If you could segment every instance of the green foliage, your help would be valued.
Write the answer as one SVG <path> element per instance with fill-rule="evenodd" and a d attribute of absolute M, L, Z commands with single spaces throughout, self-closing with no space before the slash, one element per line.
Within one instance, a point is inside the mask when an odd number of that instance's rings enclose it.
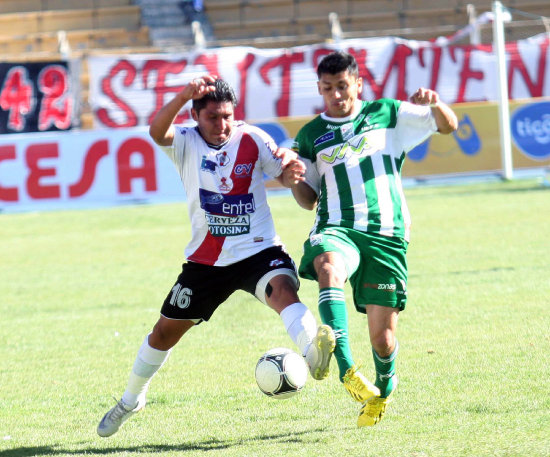
<path fill-rule="evenodd" d="M 158 317 L 160 306 L 179 272 L 189 228 L 184 204 L 124 207 L 113 209 L 0 215 L 0 315 L 0 457 L 103 455 L 114 456 L 408 456 L 465 456 L 534 457 L 550 455 L 550 378 L 549 247 L 548 215 L 550 192 L 529 181 L 450 187 L 425 187 L 406 190 L 413 219 L 412 241 L 409 250 L 409 302 L 399 321 L 400 356 L 397 363 L 401 384 L 383 421 L 372 429 L 356 429 L 358 408 L 338 382 L 335 364 L 327 382 L 309 380 L 301 395 L 281 402 L 261 395 L 253 375 L 256 360 L 265 350 L 279 345 L 294 348 L 276 314 L 243 292 L 235 294 L 210 320 L 185 335 L 151 385 L 146 411 L 134 416 L 115 437 L 100 439 L 95 431 L 98 421 L 122 393 L 138 347 Z M 314 214 L 298 208 L 289 195 L 269 197 L 279 233 L 297 262 Z M 353 311 L 348 288 L 352 345 L 356 359 L 363 363 L 363 371 L 372 379 L 373 369 L 365 317 Z M 301 297 L 318 317 L 316 283 L 302 280 Z"/>

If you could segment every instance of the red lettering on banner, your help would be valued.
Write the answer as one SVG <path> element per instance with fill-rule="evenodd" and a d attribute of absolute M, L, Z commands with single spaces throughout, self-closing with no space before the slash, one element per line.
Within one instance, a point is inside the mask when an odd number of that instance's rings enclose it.
<path fill-rule="evenodd" d="M 44 95 L 41 104 L 38 123 L 38 130 L 42 131 L 46 130 L 53 125 L 58 128 L 63 130 L 69 128 L 71 124 L 72 99 L 67 96 L 68 88 L 68 77 L 65 67 L 58 65 L 49 65 L 40 72 L 38 79 L 38 88 Z"/>
<path fill-rule="evenodd" d="M 268 73 L 274 68 L 281 67 L 281 93 L 279 98 L 276 103 L 276 115 L 279 117 L 285 117 L 289 116 L 290 101 L 291 89 L 291 71 L 292 65 L 304 62 L 304 52 L 298 52 L 292 53 L 286 52 L 278 57 L 269 61 L 260 68 L 260 76 L 267 85 L 272 85 Z"/>
<path fill-rule="evenodd" d="M 122 83 L 126 87 L 130 87 L 134 82 L 137 72 L 136 68 L 127 60 L 121 60 L 110 70 L 108 74 L 101 82 L 101 86 L 103 93 L 113 101 L 115 105 L 125 113 L 127 120 L 126 122 L 119 123 L 111 118 L 106 108 L 100 108 L 96 111 L 96 115 L 102 123 L 108 127 L 114 128 L 121 127 L 132 127 L 138 125 L 138 120 L 137 116 L 129 106 L 115 94 L 111 81 L 121 73 L 125 73 Z"/>
<path fill-rule="evenodd" d="M 78 182 L 70 186 L 69 187 L 69 195 L 71 198 L 75 197 L 79 197 L 85 194 L 91 187 L 95 179 L 96 172 L 99 161 L 109 153 L 108 142 L 107 140 L 100 140 L 94 143 L 93 143 L 89 150 L 87 151 L 81 176 Z"/>
<path fill-rule="evenodd" d="M 148 83 L 151 73 L 156 72 L 157 75 L 156 80 L 152 88 L 155 94 L 155 107 L 148 119 L 149 125 L 157 113 L 167 102 L 165 95 L 172 93 L 176 94 L 183 89 L 186 85 L 166 86 L 166 78 L 168 74 L 174 74 L 178 75 L 183 73 L 188 61 L 184 60 L 173 62 L 162 60 L 153 59 L 146 61 L 142 71 L 142 80 L 144 89 L 149 89 Z M 190 117 L 188 112 L 178 114 L 174 122 L 177 124 L 182 123 Z"/>
<path fill-rule="evenodd" d="M 492 49 L 490 45 L 481 45 L 474 47 L 450 47 L 450 55 L 454 63 L 458 61 L 456 54 L 458 49 L 463 50 L 462 67 L 459 76 L 459 86 L 457 96 L 454 103 L 462 103 L 466 101 L 483 101 L 487 99 L 485 97 L 475 100 L 471 98 L 466 99 L 465 97 L 467 84 L 470 79 L 475 79 L 481 81 L 484 79 L 484 72 L 475 70 L 470 67 L 472 51 L 482 51 L 491 53 Z"/>
<path fill-rule="evenodd" d="M 201 54 L 194 60 L 194 65 L 202 65 L 206 68 L 206 73 L 212 75 L 219 75 L 218 62 L 218 55 L 214 53 L 207 54 Z"/>
<path fill-rule="evenodd" d="M 130 138 L 123 143 L 120 147 L 117 154 L 118 176 L 118 187 L 119 193 L 131 193 L 131 180 L 138 178 L 142 178 L 145 182 L 145 187 L 147 191 L 157 191 L 155 159 L 155 154 L 152 145 L 144 139 L 136 138 Z M 139 154 L 144 162 L 139 166 L 134 166 L 130 164 L 131 157 L 135 154 Z"/>
<path fill-rule="evenodd" d="M 27 180 L 27 193 L 32 198 L 39 199 L 60 198 L 60 186 L 56 184 L 46 185 L 41 184 L 42 178 L 56 176 L 56 168 L 50 167 L 40 167 L 39 163 L 41 159 L 52 158 L 58 158 L 59 155 L 57 143 L 45 143 L 41 144 L 30 145 L 27 149 L 26 154 L 26 162 L 29 172 Z"/>
<path fill-rule="evenodd" d="M 244 120 L 246 117 L 247 83 L 247 79 L 248 71 L 255 59 L 255 55 L 248 53 L 244 59 L 236 65 L 240 76 L 239 80 L 240 94 L 240 98 L 239 102 L 235 108 L 234 114 L 235 120 Z"/>
<path fill-rule="evenodd" d="M 439 78 L 440 68 L 441 67 L 442 49 L 441 47 L 425 47 L 419 49 L 418 54 L 419 60 L 419 64 L 426 69 L 427 63 L 425 60 L 425 54 L 429 51 L 431 51 L 433 58 L 432 62 L 430 82 L 428 86 L 429 89 L 436 90 Z"/>
<path fill-rule="evenodd" d="M 16 66 L 9 70 L 3 84 L 0 96 L 0 107 L 5 111 L 9 111 L 8 122 L 8 127 L 13 130 L 18 131 L 22 131 L 25 127 L 25 120 L 24 116 L 30 113 L 34 107 L 35 101 L 35 97 L 33 87 L 29 80 L 26 67 Z"/>
<path fill-rule="evenodd" d="M 16 187 L 5 187 L 0 185 L 0 201 L 17 201 L 19 197 L 18 190 Z M 16 151 L 14 145 L 8 145 L 4 146 L 0 146 L 0 164 L 2 161 L 13 160 L 16 158 Z"/>
<path fill-rule="evenodd" d="M 369 70 L 366 64 L 367 56 L 367 49 L 356 50 L 351 48 L 347 51 L 354 56 L 358 62 L 360 75 L 363 79 L 364 84 L 368 84 L 374 95 L 375 99 L 381 98 L 385 96 L 391 97 L 400 100 L 408 100 L 408 95 L 405 90 L 406 84 L 406 64 L 407 58 L 413 54 L 413 50 L 407 46 L 403 45 L 397 45 L 391 60 L 386 68 L 386 71 L 381 84 L 377 84 L 375 78 Z M 397 81 L 395 94 L 384 94 L 384 90 L 394 67 L 397 72 Z"/>
<path fill-rule="evenodd" d="M 540 51 L 539 55 L 537 73 L 535 83 L 530 79 L 529 74 L 518 50 L 517 42 L 510 43 L 506 46 L 508 55 L 510 56 L 510 60 L 508 74 L 508 86 L 509 94 L 513 93 L 514 78 L 516 71 L 520 73 L 523 78 L 524 83 L 527 85 L 530 97 L 539 97 L 543 96 L 543 89 L 545 78 L 546 63 L 549 44 L 548 39 L 547 41 L 540 43 Z"/>

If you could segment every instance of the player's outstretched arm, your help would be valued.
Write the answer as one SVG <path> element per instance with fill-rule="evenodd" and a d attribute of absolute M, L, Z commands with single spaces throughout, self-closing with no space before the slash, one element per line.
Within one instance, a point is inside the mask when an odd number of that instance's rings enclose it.
<path fill-rule="evenodd" d="M 300 160 L 295 152 L 287 148 L 279 148 L 274 153 L 275 156 L 281 159 L 282 172 L 276 179 L 284 186 L 290 188 L 292 185 L 305 180 L 304 175 L 306 168 L 302 160 Z"/>
<path fill-rule="evenodd" d="M 318 197 L 315 191 L 305 182 L 301 181 L 294 184 L 290 187 L 293 195 L 295 199 L 299 206 L 307 210 L 311 210 L 315 209 L 317 205 Z"/>
<path fill-rule="evenodd" d="M 297 153 L 287 148 L 278 148 L 274 155 L 282 160 L 282 165 L 283 171 L 277 178 L 282 185 L 291 189 L 294 197 L 299 205 L 306 209 L 311 210 L 316 207 L 317 199 L 317 195 L 309 185 L 305 183 L 305 175 L 306 167 L 303 161 L 299 159 Z"/>
<path fill-rule="evenodd" d="M 159 145 L 164 146 L 168 146 L 172 145 L 174 134 L 173 128 L 171 126 L 180 110 L 188 101 L 201 98 L 207 93 L 215 90 L 215 87 L 208 84 L 216 81 L 216 76 L 206 75 L 202 77 L 194 79 L 183 88 L 174 98 L 158 111 L 150 125 L 149 132 L 152 139 Z"/>
<path fill-rule="evenodd" d="M 441 101 L 438 93 L 432 90 L 423 88 L 419 88 L 410 98 L 411 103 L 421 105 L 430 105 L 438 128 L 438 131 L 443 134 L 448 134 L 457 130 L 458 122 L 456 115 L 450 107 Z"/>

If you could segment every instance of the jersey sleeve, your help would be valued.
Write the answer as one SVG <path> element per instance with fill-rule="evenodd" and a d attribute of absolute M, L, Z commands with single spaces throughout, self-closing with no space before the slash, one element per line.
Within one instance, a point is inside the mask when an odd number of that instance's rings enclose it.
<path fill-rule="evenodd" d="M 430 107 L 426 105 L 418 105 L 407 102 L 401 102 L 399 106 L 397 120 L 396 128 L 403 151 L 408 152 L 421 143 L 434 133 L 437 132 L 437 126 Z"/>
<path fill-rule="evenodd" d="M 320 189 L 321 180 L 316 165 L 308 159 L 305 158 L 301 158 L 304 163 L 305 163 L 306 167 L 306 171 L 304 175 L 305 179 L 304 182 L 314 190 L 317 195 L 319 195 Z"/>
<path fill-rule="evenodd" d="M 185 141 L 187 130 L 187 128 L 179 126 L 172 126 L 174 129 L 174 137 L 173 142 L 171 146 L 162 146 L 160 147 L 174 163 L 180 165 L 183 161 L 183 153 L 185 145 Z"/>
<path fill-rule="evenodd" d="M 304 175 L 305 179 L 305 183 L 313 189 L 318 196 L 319 194 L 321 181 L 319 173 L 316 165 L 315 154 L 313 150 L 313 142 L 308 140 L 306 128 L 302 128 L 295 137 L 292 148 L 295 151 L 306 166 L 306 171 Z"/>
<path fill-rule="evenodd" d="M 278 148 L 277 145 L 271 136 L 259 128 L 251 126 L 251 131 L 257 138 L 259 145 L 259 157 L 263 172 L 272 178 L 277 178 L 282 172 L 281 159 L 277 158 L 274 154 Z"/>

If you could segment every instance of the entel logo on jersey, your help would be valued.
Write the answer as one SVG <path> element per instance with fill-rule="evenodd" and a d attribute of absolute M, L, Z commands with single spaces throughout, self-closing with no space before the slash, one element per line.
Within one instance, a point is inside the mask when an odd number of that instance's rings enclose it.
<path fill-rule="evenodd" d="M 255 212 L 255 204 L 253 194 L 235 195 L 224 195 L 203 189 L 199 189 L 199 193 L 200 205 L 202 209 L 211 214 L 218 215 L 236 216 L 253 213 Z"/>

